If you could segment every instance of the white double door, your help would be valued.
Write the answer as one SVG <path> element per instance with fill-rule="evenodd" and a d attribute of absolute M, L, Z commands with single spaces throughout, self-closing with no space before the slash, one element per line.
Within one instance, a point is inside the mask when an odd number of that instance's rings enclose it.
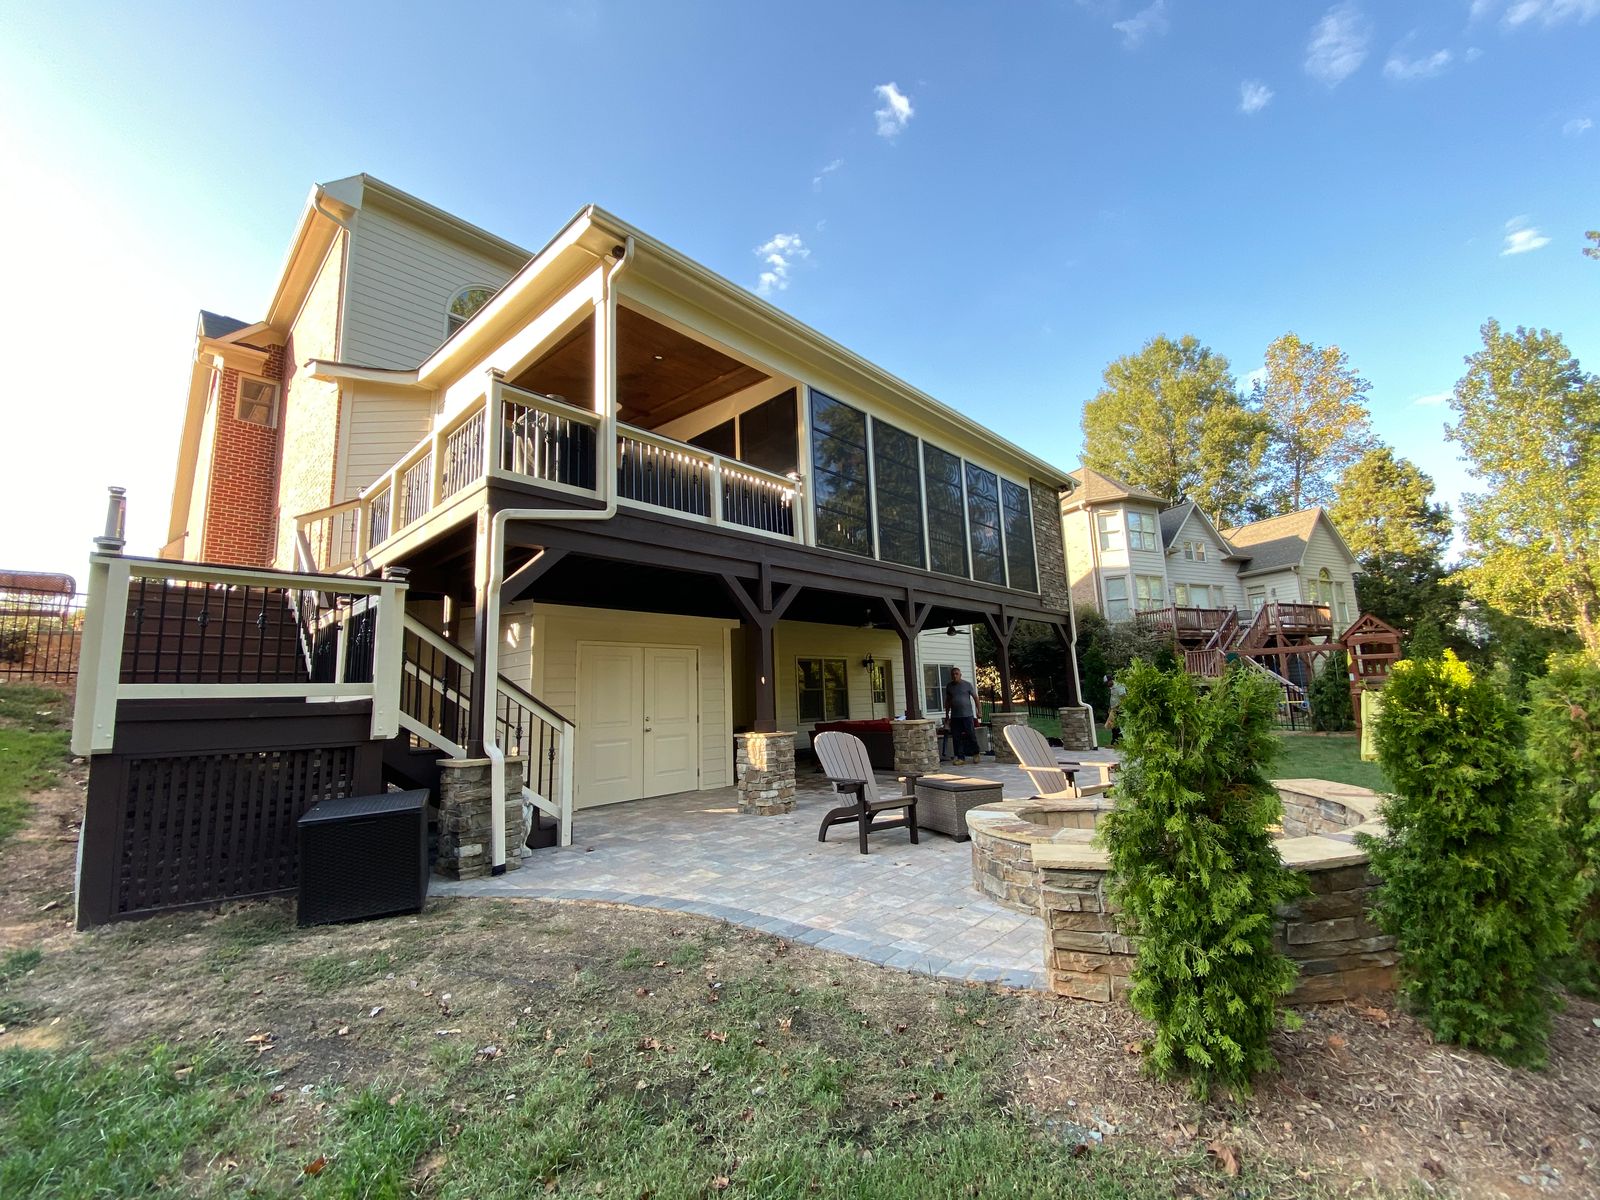
<path fill-rule="evenodd" d="M 588 807 L 696 789 L 699 785 L 699 689 L 697 648 L 581 643 L 578 648 L 577 779 L 576 807 Z"/>

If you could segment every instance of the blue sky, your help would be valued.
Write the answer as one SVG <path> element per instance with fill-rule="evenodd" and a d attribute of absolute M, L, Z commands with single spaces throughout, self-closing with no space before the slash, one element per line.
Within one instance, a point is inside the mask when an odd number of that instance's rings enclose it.
<path fill-rule="evenodd" d="M 0 160 L 9 164 L 0 249 L 8 268 L 0 317 L 14 369 L 5 405 L 15 464 L 0 476 L 9 521 L 0 565 L 77 569 L 98 520 L 104 483 L 130 486 L 134 548 L 152 552 L 162 541 L 196 308 L 259 317 L 310 183 L 364 170 L 533 248 L 586 202 L 597 202 L 738 282 L 767 290 L 781 307 L 1046 458 L 1076 464 L 1081 410 L 1107 362 L 1158 333 L 1192 333 L 1228 357 L 1243 381 L 1282 331 L 1343 347 L 1370 382 L 1376 430 L 1434 474 L 1446 499 L 1468 483 L 1442 433 L 1447 393 L 1485 318 L 1559 329 L 1587 369 L 1600 371 L 1600 264 L 1580 256 L 1583 231 L 1600 224 L 1600 0 L 1441 0 L 1430 4 L 1062 0 L 1040 4 L 861 4 L 615 3 L 340 6 L 33 5 L 0 8 Z"/>

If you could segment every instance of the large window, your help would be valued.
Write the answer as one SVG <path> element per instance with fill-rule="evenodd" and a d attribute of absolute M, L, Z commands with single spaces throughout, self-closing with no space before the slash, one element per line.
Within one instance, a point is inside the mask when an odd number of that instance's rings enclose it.
<path fill-rule="evenodd" d="M 924 714 L 931 717 L 943 714 L 945 710 L 945 690 L 951 679 L 951 672 L 959 668 L 957 664 L 945 664 L 925 663 L 923 667 L 924 695 Z"/>
<path fill-rule="evenodd" d="M 874 418 L 872 425 L 875 502 L 879 541 L 879 557 L 886 561 L 919 568 L 925 566 L 918 438 Z"/>
<path fill-rule="evenodd" d="M 1106 619 L 1114 622 L 1126 619 L 1130 614 L 1127 576 L 1113 576 L 1105 579 Z"/>
<path fill-rule="evenodd" d="M 1098 543 L 1100 551 L 1120 551 L 1123 547 L 1122 534 L 1118 512 L 1101 512 L 1096 515 L 1096 523 Z"/>
<path fill-rule="evenodd" d="M 1186 561 L 1206 562 L 1206 543 L 1202 541 L 1186 541 L 1183 545 L 1183 555 Z"/>
<path fill-rule="evenodd" d="M 1156 516 L 1151 514 L 1135 512 L 1127 512 L 1126 519 L 1129 549 L 1151 551 L 1157 550 Z"/>
<path fill-rule="evenodd" d="M 872 555 L 871 520 L 868 501 L 866 415 L 823 394 L 812 391 L 813 466 L 812 483 L 815 497 L 816 539 L 819 546 L 866 556 Z"/>
<path fill-rule="evenodd" d="M 1340 627 L 1340 631 L 1347 629 L 1351 622 L 1348 594 L 1346 585 L 1342 580 L 1334 584 L 1337 617 Z"/>
<path fill-rule="evenodd" d="M 790 389 L 739 415 L 739 459 L 753 466 L 779 474 L 785 474 L 798 469 L 796 414 L 797 395 L 795 389 Z"/>
<path fill-rule="evenodd" d="M 1031 518 L 1031 495 L 1028 488 L 1002 480 L 1002 493 L 1005 539 L 1005 548 L 1009 585 L 1013 588 L 1037 592 L 1038 584 Z"/>
<path fill-rule="evenodd" d="M 1159 576 L 1139 575 L 1136 579 L 1136 591 L 1139 611 L 1159 609 L 1165 606 L 1163 578 Z"/>
<path fill-rule="evenodd" d="M 1181 607 L 1188 606 L 1207 608 L 1212 606 L 1212 588 L 1208 585 L 1199 585 L 1178 583 L 1174 585 L 1174 603 Z"/>
<path fill-rule="evenodd" d="M 832 721 L 849 718 L 848 695 L 847 660 L 840 658 L 800 658 L 797 664 L 799 721 L 804 722 Z"/>
<path fill-rule="evenodd" d="M 931 562 L 930 567 L 933 571 L 964 577 L 968 575 L 961 459 L 956 456 L 925 443 L 923 449 L 926 491 L 926 515 Z"/>
<path fill-rule="evenodd" d="M 967 462 L 966 471 L 968 518 L 972 558 L 972 577 L 977 581 L 1003 585 L 1005 581 L 1005 568 L 1002 550 L 998 479 L 997 475 Z"/>

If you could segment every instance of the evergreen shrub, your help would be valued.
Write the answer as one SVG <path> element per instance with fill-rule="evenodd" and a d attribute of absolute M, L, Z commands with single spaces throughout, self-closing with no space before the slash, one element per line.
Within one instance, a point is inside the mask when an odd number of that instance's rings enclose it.
<path fill-rule="evenodd" d="M 1372 918 L 1397 941 L 1403 996 L 1439 1039 L 1484 1051 L 1516 1065 L 1540 1065 L 1544 1060 L 1557 968 L 1568 947 L 1569 884 L 1558 865 L 1563 854 L 1549 804 L 1536 785 L 1524 744 L 1525 724 L 1494 678 L 1477 676 L 1448 650 L 1439 658 L 1397 662 L 1384 688 L 1384 704 L 1375 731 L 1380 760 L 1394 792 L 1385 805 L 1386 835 L 1361 838 L 1380 881 Z"/>
<path fill-rule="evenodd" d="M 1294 986 L 1297 967 L 1273 945 L 1277 907 L 1304 893 L 1304 880 L 1283 865 L 1271 833 L 1282 818 L 1281 800 L 1264 772 L 1279 747 L 1273 725 L 1279 695 L 1272 682 L 1237 666 L 1212 687 L 1202 690 L 1188 674 L 1136 661 L 1122 677 L 1128 689 L 1119 712 L 1125 739 L 1124 769 L 1118 778 L 1118 806 L 1101 820 L 1103 842 L 1109 851 L 1111 899 L 1120 908 L 1119 929 L 1139 940 L 1129 999 L 1135 1010 L 1155 1022 L 1158 1034 L 1146 1051 L 1146 1066 L 1162 1078 L 1187 1078 L 1197 1097 L 1217 1086 L 1247 1092 L 1253 1074 L 1274 1064 L 1268 1041 L 1279 1020 L 1278 1003 Z"/>
<path fill-rule="evenodd" d="M 1329 654 L 1321 670 L 1313 679 L 1307 693 L 1313 729 L 1326 732 L 1337 732 L 1349 730 L 1353 724 L 1347 656 L 1343 649 Z"/>
<path fill-rule="evenodd" d="M 1600 994 L 1600 666 L 1581 654 L 1552 655 L 1548 674 L 1530 686 L 1529 746 L 1539 782 L 1555 811 L 1558 827 L 1567 852 L 1575 893 L 1574 950 L 1567 982 L 1590 995 Z"/>

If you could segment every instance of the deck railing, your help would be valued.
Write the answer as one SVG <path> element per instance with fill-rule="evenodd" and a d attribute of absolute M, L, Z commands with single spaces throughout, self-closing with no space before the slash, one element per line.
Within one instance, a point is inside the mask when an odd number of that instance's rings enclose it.
<path fill-rule="evenodd" d="M 401 632 L 405 584 L 397 581 L 221 567 L 103 554 L 92 555 L 73 731 L 75 753 L 100 754 L 112 748 L 119 701 L 133 699 L 197 700 L 231 698 L 371 699 L 371 737 L 381 741 L 397 733 Z"/>
<path fill-rule="evenodd" d="M 481 481 L 497 478 L 600 499 L 600 416 L 557 399 L 516 388 L 495 379 L 488 391 L 426 436 L 357 499 L 296 517 L 298 547 L 303 570 L 343 570 L 369 559 L 375 551 Z M 802 540 L 800 480 L 763 470 L 639 428 L 618 425 L 616 494 L 620 505 L 788 540 Z"/>
<path fill-rule="evenodd" d="M 415 738 L 457 757 L 465 757 L 473 728 L 470 683 L 475 663 L 472 657 L 411 616 L 404 620 L 404 632 L 399 724 Z M 524 764 L 524 799 L 559 822 L 561 845 L 570 845 L 571 835 L 574 723 L 503 676 L 497 682 L 495 701 L 496 726 L 499 745 L 508 757 L 522 757 Z"/>
<path fill-rule="evenodd" d="M 1232 609 L 1174 605 L 1140 611 L 1137 616 L 1139 623 L 1160 632 L 1181 636 L 1196 637 L 1213 632 L 1225 622 Z"/>

